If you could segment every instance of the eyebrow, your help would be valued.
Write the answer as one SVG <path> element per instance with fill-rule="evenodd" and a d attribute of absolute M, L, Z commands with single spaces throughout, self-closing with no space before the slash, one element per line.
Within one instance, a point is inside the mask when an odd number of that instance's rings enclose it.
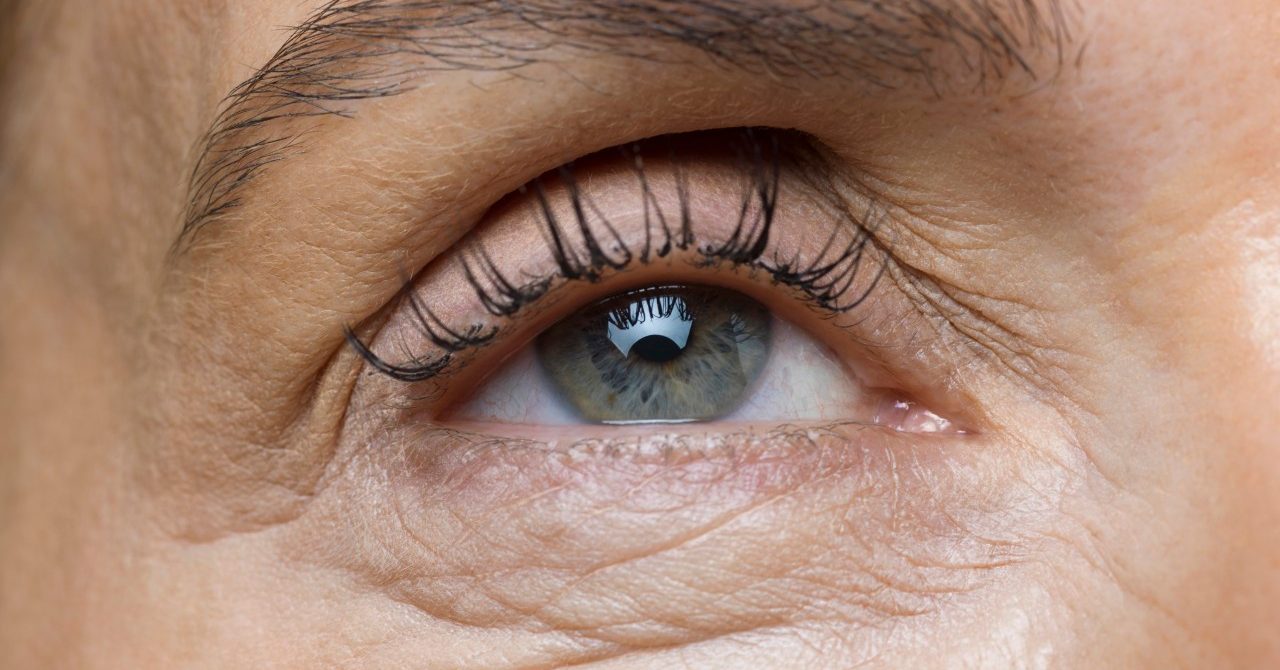
<path fill-rule="evenodd" d="M 174 248 L 180 248 L 200 230 L 242 204 L 244 188 L 270 166 L 296 153 L 307 137 L 306 119 L 353 116 L 358 102 L 406 93 L 435 71 L 513 71 L 553 59 L 553 50 L 672 62 L 696 50 L 717 67 L 782 78 L 840 78 L 885 90 L 922 85 L 937 98 L 955 90 L 992 92 L 1019 73 L 1032 83 L 1053 75 L 1078 58 L 1081 46 L 1073 34 L 1081 9 L 1071 0 L 817 0 L 804 4 L 765 0 L 329 0 L 291 33 L 271 59 L 226 96 L 202 141 L 190 176 L 182 231 Z"/>

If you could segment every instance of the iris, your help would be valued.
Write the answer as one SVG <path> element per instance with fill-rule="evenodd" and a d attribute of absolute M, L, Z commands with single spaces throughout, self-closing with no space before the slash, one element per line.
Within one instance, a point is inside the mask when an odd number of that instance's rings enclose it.
<path fill-rule="evenodd" d="M 761 304 L 737 292 L 718 288 L 690 286 L 662 286 L 631 292 L 597 303 L 556 324 L 539 338 L 537 346 L 539 361 L 566 401 L 584 419 L 602 422 L 695 421 L 717 418 L 733 411 L 743 400 L 767 361 L 771 334 L 771 315 Z"/>

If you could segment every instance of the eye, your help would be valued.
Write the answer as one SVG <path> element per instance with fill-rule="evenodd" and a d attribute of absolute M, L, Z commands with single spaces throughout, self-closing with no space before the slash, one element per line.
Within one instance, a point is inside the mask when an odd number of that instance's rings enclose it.
<path fill-rule="evenodd" d="M 670 137 L 585 159 L 538 178 L 494 207 L 475 235 L 405 288 L 406 309 L 394 310 L 380 347 L 394 357 L 380 356 L 351 333 L 350 342 L 378 371 L 418 389 L 405 395 L 403 406 L 427 422 L 493 435 L 492 425 L 546 425 L 688 423 L 777 425 L 810 421 L 878 425 L 911 432 L 954 431 L 952 424 L 899 389 L 931 390 L 932 380 L 922 378 L 938 355 L 926 323 L 906 292 L 880 279 L 893 260 L 870 234 L 880 210 L 874 198 L 843 190 L 829 179 L 820 155 L 800 137 L 748 130 L 695 137 Z M 566 432 L 518 430 L 519 436 L 562 439 Z"/>
<path fill-rule="evenodd" d="M 480 423 L 556 425 L 579 423 L 632 424 L 725 421 L 742 423 L 851 420 L 913 432 L 949 431 L 951 422 L 897 394 L 864 388 L 830 350 L 798 327 L 772 314 L 763 304 L 741 293 L 721 286 L 653 286 L 623 293 L 586 307 L 550 327 L 452 413 L 453 420 Z"/>

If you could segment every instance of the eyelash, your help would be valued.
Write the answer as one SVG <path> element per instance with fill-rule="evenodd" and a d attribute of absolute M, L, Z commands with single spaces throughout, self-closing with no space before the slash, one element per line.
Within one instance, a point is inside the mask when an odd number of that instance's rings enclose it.
<path fill-rule="evenodd" d="M 768 273 L 774 283 L 795 289 L 817 307 L 831 314 L 849 312 L 865 302 L 882 279 L 890 258 L 872 234 L 878 209 L 872 203 L 861 221 L 849 220 L 856 228 L 850 241 L 838 248 L 839 227 L 833 231 L 819 254 L 807 262 L 798 257 L 765 259 L 777 207 L 784 153 L 779 130 L 744 128 L 735 144 L 739 159 L 749 164 L 750 187 L 744 194 L 736 226 L 723 245 L 698 245 L 690 213 L 688 184 L 682 172 L 677 171 L 676 184 L 679 207 L 679 224 L 673 229 L 647 182 L 640 144 L 617 149 L 629 159 L 644 196 L 645 243 L 639 255 L 629 249 L 615 228 L 579 187 L 571 163 L 555 170 L 567 190 L 574 219 L 570 224 L 582 238 L 576 249 L 539 179 L 519 189 L 520 194 L 532 192 L 542 215 L 542 223 L 557 269 L 553 273 L 521 283 L 509 280 L 480 243 L 462 252 L 462 271 L 485 311 L 498 318 L 510 318 L 540 299 L 558 284 L 580 281 L 598 283 L 611 271 L 622 271 L 637 261 L 645 265 L 674 251 L 694 249 L 699 256 L 696 267 L 743 267 Z M 436 377 L 450 367 L 457 353 L 487 345 L 498 337 L 500 326 L 473 324 L 461 330 L 449 326 L 416 296 L 410 278 L 402 287 L 401 296 L 407 302 L 423 335 L 444 352 L 434 358 L 413 357 L 405 364 L 393 364 L 378 356 L 348 327 L 345 332 L 348 343 L 375 370 L 401 382 L 420 382 Z M 880 252 L 881 262 L 870 282 L 858 291 L 853 291 L 869 245 Z M 587 211 L 594 213 L 612 249 L 605 249 L 601 236 L 588 223 Z M 767 136 L 770 146 L 766 152 L 759 136 Z M 796 143 L 808 141 L 796 136 Z"/>

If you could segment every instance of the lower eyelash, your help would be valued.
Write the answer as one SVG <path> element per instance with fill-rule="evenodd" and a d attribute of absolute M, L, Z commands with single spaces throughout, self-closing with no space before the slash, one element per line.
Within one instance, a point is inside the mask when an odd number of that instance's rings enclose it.
<path fill-rule="evenodd" d="M 868 285 L 853 293 L 869 246 L 881 251 L 871 230 L 879 212 L 871 205 L 848 242 L 840 246 L 841 227 L 837 227 L 814 259 L 766 257 L 774 222 L 785 155 L 779 130 L 746 128 L 738 130 L 734 146 L 751 180 L 739 210 L 739 220 L 724 244 L 698 246 L 690 211 L 688 184 L 682 171 L 675 174 L 680 221 L 672 226 L 647 180 L 640 145 L 619 148 L 630 161 L 643 193 L 645 242 L 638 254 L 631 250 L 611 223 L 580 188 L 570 164 L 556 170 L 568 193 L 574 220 L 567 224 L 555 213 L 540 179 L 520 188 L 520 193 L 532 192 L 538 203 L 546 240 L 557 268 L 553 274 L 516 281 L 505 275 L 480 243 L 462 251 L 462 269 L 481 306 L 494 317 L 509 318 L 540 299 L 559 283 L 575 281 L 599 282 L 609 273 L 669 255 L 674 250 L 696 249 L 701 267 L 744 267 L 766 272 L 774 282 L 796 289 L 822 310 L 835 313 L 854 310 L 870 296 L 884 274 L 887 264 L 882 262 Z M 410 278 L 402 291 L 424 336 L 445 353 L 433 358 L 415 358 L 403 364 L 391 364 L 377 355 L 348 327 L 345 337 L 358 354 L 382 374 L 407 383 L 432 379 L 449 368 L 457 352 L 484 346 L 496 338 L 500 327 L 475 324 L 460 330 L 449 327 L 414 295 Z M 588 210 L 600 222 L 594 227 L 589 223 Z M 768 148 L 761 141 L 761 135 L 768 139 Z"/>

